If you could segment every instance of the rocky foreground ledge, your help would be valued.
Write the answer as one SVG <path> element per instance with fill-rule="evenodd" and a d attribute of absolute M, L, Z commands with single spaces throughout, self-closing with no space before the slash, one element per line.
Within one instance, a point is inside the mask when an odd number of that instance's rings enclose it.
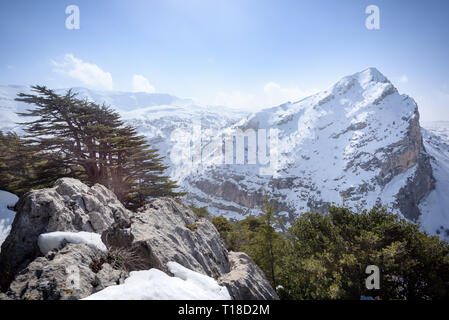
<path fill-rule="evenodd" d="M 166 263 L 173 261 L 188 269 L 214 278 L 220 286 L 226 286 L 232 299 L 278 299 L 277 295 L 258 266 L 244 253 L 228 252 L 218 232 L 209 220 L 197 217 L 186 205 L 169 198 L 162 198 L 155 200 L 137 212 L 132 212 L 123 207 L 111 191 L 99 184 L 90 187 L 73 178 L 58 179 L 53 188 L 31 191 L 23 196 L 16 205 L 17 212 L 10 234 L 2 245 L 0 255 L 0 299 L 82 299 L 113 285 L 122 284 L 132 271 L 141 270 L 157 269 L 170 274 Z M 64 242 L 57 248 L 43 255 L 38 244 L 39 235 L 55 231 L 74 232 L 92 232 L 100 235 L 108 250 L 106 253 L 94 247 L 85 244 Z M 71 270 L 75 265 L 79 270 L 76 289 L 67 285 Z"/>

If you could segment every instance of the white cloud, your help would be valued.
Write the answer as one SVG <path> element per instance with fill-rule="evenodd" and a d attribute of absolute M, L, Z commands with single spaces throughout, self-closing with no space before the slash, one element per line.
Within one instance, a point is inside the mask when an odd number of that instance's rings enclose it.
<path fill-rule="evenodd" d="M 271 105 L 278 105 L 284 103 L 288 101 L 294 102 L 300 100 L 317 92 L 317 90 L 312 89 L 302 90 L 296 87 L 288 88 L 283 88 L 278 84 L 274 82 L 268 82 L 264 87 L 265 100 Z"/>
<path fill-rule="evenodd" d="M 234 108 L 252 108 L 257 106 L 256 99 L 254 95 L 249 94 L 245 94 L 238 91 L 232 92 L 218 92 L 215 97 L 212 103 L 214 105 L 219 105 Z"/>
<path fill-rule="evenodd" d="M 317 92 L 319 90 L 311 89 L 303 90 L 296 87 L 286 88 L 274 82 L 268 82 L 260 93 L 256 94 L 247 93 L 243 93 L 239 91 L 229 92 L 219 92 L 217 93 L 213 102 L 214 105 L 221 105 L 233 108 L 252 109 L 259 109 L 279 105 L 288 101 L 294 102 L 300 100 Z"/>
<path fill-rule="evenodd" d="M 406 76 L 405 74 L 401 76 L 399 80 L 400 83 L 407 83 L 408 81 L 408 79 L 407 74 Z"/>
<path fill-rule="evenodd" d="M 81 59 L 77 58 L 72 54 L 65 54 L 63 60 L 59 62 L 55 61 L 51 61 L 54 67 L 53 71 L 63 74 L 80 81 L 85 85 L 96 89 L 113 90 L 113 82 L 111 74 L 102 70 L 98 65 L 86 62 Z"/>
<path fill-rule="evenodd" d="M 135 92 L 139 92 L 154 93 L 155 91 L 155 87 L 149 83 L 148 79 L 141 75 L 134 75 L 132 81 L 133 91 Z"/>

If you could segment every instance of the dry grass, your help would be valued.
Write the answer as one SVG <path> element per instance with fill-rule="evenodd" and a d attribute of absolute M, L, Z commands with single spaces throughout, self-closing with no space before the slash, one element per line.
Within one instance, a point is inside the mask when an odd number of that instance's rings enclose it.
<path fill-rule="evenodd" d="M 137 252 L 135 249 L 128 247 L 110 247 L 108 252 L 99 256 L 92 257 L 92 262 L 90 265 L 91 270 L 97 273 L 102 269 L 102 265 L 106 263 L 110 264 L 114 269 L 119 270 L 123 270 L 129 272 L 136 270 L 141 270 L 146 269 L 147 264 L 145 262 Z"/>
<path fill-rule="evenodd" d="M 129 272 L 135 270 L 140 270 L 145 269 L 146 265 L 145 261 L 142 258 L 135 249 L 127 247 L 114 247 L 109 249 L 107 256 L 107 262 L 115 269 L 121 269 Z"/>

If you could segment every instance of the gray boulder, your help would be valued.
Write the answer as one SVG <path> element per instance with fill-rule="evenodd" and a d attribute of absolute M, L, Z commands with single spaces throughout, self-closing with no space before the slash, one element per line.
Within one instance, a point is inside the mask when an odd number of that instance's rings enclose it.
<path fill-rule="evenodd" d="M 73 244 L 67 243 L 60 249 L 49 252 L 45 257 L 38 257 L 16 276 L 15 280 L 11 284 L 7 293 L 7 297 L 12 299 L 29 300 L 65 300 L 80 299 L 90 295 L 109 286 L 123 283 L 129 273 L 122 270 L 116 270 L 111 265 L 104 263 L 102 258 L 105 254 L 98 250 L 83 244 Z"/>
<path fill-rule="evenodd" d="M 247 254 L 240 252 L 229 252 L 229 258 L 231 265 L 231 271 L 218 279 L 219 284 L 226 286 L 231 296 L 235 300 L 278 300 L 279 298 L 277 294 L 270 285 L 263 272 L 251 259 Z"/>
<path fill-rule="evenodd" d="M 16 205 L 17 213 L 10 233 L 2 245 L 0 255 L 0 291 L 6 291 L 15 275 L 41 254 L 37 244 L 37 237 L 43 233 L 57 231 L 83 231 L 101 233 L 117 221 L 126 220 L 131 212 L 124 208 L 112 191 L 99 184 L 89 187 L 76 179 L 68 178 L 58 179 L 53 188 L 30 191 L 22 197 Z"/>
<path fill-rule="evenodd" d="M 279 299 L 276 293 L 271 287 L 262 270 L 244 253 L 227 252 L 223 242 L 218 232 L 211 222 L 206 219 L 197 217 L 190 208 L 172 199 L 166 198 L 161 198 L 154 201 L 132 216 L 130 224 L 120 226 L 116 224 L 102 234 L 103 243 L 111 247 L 124 247 L 131 251 L 136 252 L 145 263 L 143 269 L 157 268 L 167 272 L 166 263 L 170 261 L 178 262 L 185 267 L 214 278 L 227 287 L 233 299 L 256 300 L 270 300 Z"/>
<path fill-rule="evenodd" d="M 226 248 L 218 232 L 211 222 L 206 219 L 197 217 L 190 208 L 175 200 L 168 198 L 159 198 L 132 215 L 130 225 L 124 224 L 120 225 L 116 224 L 102 234 L 102 240 L 109 247 L 127 247 L 138 254 L 144 262 L 144 268 L 157 268 L 167 272 L 166 263 L 170 261 L 175 261 L 187 268 L 207 275 L 216 278 L 230 271 L 230 265 Z"/>

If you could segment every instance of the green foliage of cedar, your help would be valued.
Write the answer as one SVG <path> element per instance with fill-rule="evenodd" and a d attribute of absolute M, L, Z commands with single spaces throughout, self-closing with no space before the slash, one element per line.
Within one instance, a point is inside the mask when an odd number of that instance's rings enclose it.
<path fill-rule="evenodd" d="M 282 299 L 358 299 L 362 296 L 370 296 L 375 298 L 388 300 L 397 299 L 420 300 L 449 298 L 449 244 L 436 236 L 431 236 L 420 230 L 420 226 L 405 220 L 381 207 L 356 213 L 346 208 L 331 207 L 328 214 L 305 213 L 295 220 L 284 236 L 274 230 L 273 207 L 265 202 L 265 215 L 258 217 L 249 217 L 234 223 L 222 217 L 211 219 L 231 250 L 246 252 L 263 270 L 273 286 L 280 285 L 284 288 L 277 290 Z M 365 272 L 367 265 L 376 265 L 381 269 L 380 290 L 367 290 L 364 282 L 368 276 Z"/>
<path fill-rule="evenodd" d="M 248 227 L 249 233 L 248 243 L 242 246 L 243 251 L 247 252 L 248 254 L 263 271 L 273 288 L 277 287 L 279 283 L 277 275 L 280 273 L 279 265 L 284 253 L 285 241 L 284 237 L 275 230 L 275 226 L 279 224 L 279 220 L 275 216 L 274 206 L 267 196 L 265 196 L 263 209 L 264 213 L 257 220 L 257 222 L 251 219 L 244 222 Z"/>
<path fill-rule="evenodd" d="M 227 238 L 228 233 L 232 231 L 234 227 L 234 224 L 224 217 L 220 216 L 216 216 L 211 219 L 212 223 L 220 234 L 223 239 L 226 240 Z"/>
<path fill-rule="evenodd" d="M 63 177 L 71 177 L 73 171 L 63 166 L 61 157 L 58 153 L 54 153 L 50 156 L 46 151 L 39 152 L 35 146 L 28 145 L 23 139 L 13 132 L 4 133 L 0 131 L 0 190 L 5 190 L 20 196 L 31 189 L 38 189 L 51 186 L 56 179 Z"/>
<path fill-rule="evenodd" d="M 17 100 L 34 106 L 25 112 L 18 114 L 25 117 L 33 117 L 32 121 L 23 123 L 27 135 L 16 146 L 20 152 L 15 156 L 1 155 L 1 162 L 8 168 L 16 165 L 24 168 L 18 175 L 18 186 L 8 186 L 12 192 L 19 193 L 40 186 L 47 186 L 62 176 L 75 177 L 90 185 L 100 183 L 112 190 L 127 208 L 136 209 L 144 204 L 150 198 L 165 196 L 177 197 L 183 194 L 175 191 L 178 186 L 162 173 L 168 168 L 162 164 L 162 159 L 158 154 L 156 149 L 150 147 L 143 136 L 138 135 L 135 128 L 124 124 L 119 115 L 106 105 L 99 105 L 86 99 L 80 99 L 75 92 L 69 90 L 62 96 L 44 86 L 33 86 L 32 90 L 37 94 L 19 94 Z M 25 154 L 21 161 L 20 154 Z"/>

